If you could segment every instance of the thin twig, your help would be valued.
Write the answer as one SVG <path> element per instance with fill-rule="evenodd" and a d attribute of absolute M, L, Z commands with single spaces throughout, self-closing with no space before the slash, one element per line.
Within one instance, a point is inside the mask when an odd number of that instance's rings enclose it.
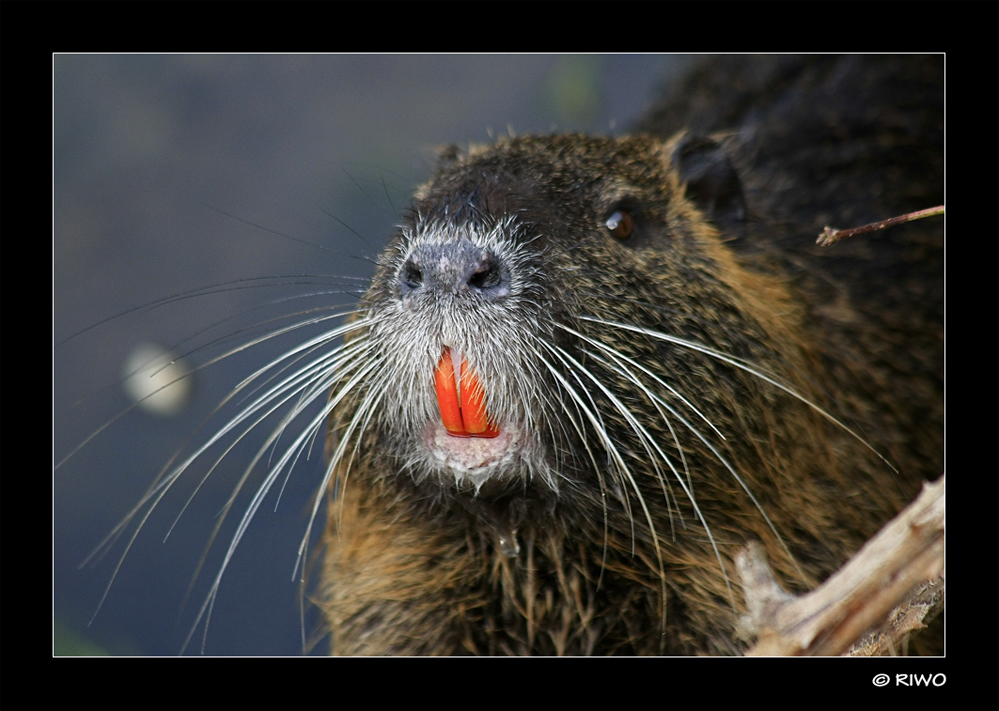
<path fill-rule="evenodd" d="M 939 206 L 909 213 L 859 227 L 845 230 L 837 230 L 826 226 L 817 239 L 817 245 L 827 247 L 842 239 L 856 235 L 877 231 L 891 226 L 932 216 L 943 214 L 946 206 Z"/>

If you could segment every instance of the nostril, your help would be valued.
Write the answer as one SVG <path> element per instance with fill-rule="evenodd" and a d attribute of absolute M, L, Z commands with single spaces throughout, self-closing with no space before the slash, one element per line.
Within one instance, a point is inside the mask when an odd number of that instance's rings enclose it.
<path fill-rule="evenodd" d="M 468 278 L 467 283 L 470 287 L 481 290 L 489 289 L 500 285 L 502 278 L 500 270 L 494 267 L 492 259 L 488 256 L 483 259 L 484 263 Z"/>
<path fill-rule="evenodd" d="M 400 277 L 404 287 L 410 290 L 418 289 L 423 283 L 423 273 L 419 266 L 411 259 L 404 264 Z"/>
<path fill-rule="evenodd" d="M 480 289 L 485 287 L 491 270 L 482 270 L 473 274 L 468 281 L 469 286 Z"/>

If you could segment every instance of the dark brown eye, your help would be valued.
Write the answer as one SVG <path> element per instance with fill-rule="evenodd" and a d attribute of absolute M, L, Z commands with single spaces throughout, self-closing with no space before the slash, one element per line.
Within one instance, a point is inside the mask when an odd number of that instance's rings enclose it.
<path fill-rule="evenodd" d="M 634 225 L 633 217 L 629 211 L 621 209 L 614 212 L 607 220 L 605 224 L 611 235 L 616 239 L 620 241 L 625 241 L 631 236 Z"/>

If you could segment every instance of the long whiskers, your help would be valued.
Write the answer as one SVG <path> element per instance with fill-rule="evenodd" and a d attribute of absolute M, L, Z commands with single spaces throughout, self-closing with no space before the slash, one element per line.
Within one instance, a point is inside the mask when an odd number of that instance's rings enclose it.
<path fill-rule="evenodd" d="M 664 409 L 698 439 L 730 474 L 751 501 L 800 575 L 804 574 L 796 558 L 745 480 L 712 442 L 695 425 L 640 381 L 637 372 L 669 391 L 706 422 L 719 437 L 725 438 L 690 402 L 653 372 L 605 343 L 565 326 L 559 327 L 595 347 L 611 359 L 601 358 L 595 353 L 591 354 L 611 370 L 633 382 L 654 405 L 673 436 L 678 449 L 682 453 L 676 434 L 662 410 Z M 894 470 L 890 463 L 865 440 L 826 410 L 803 395 L 778 377 L 743 359 L 727 355 L 705 345 L 645 328 L 592 317 L 580 317 L 584 321 L 641 334 L 651 338 L 668 342 L 688 350 L 701 353 L 737 368 L 794 397 L 861 442 Z M 708 534 L 724 575 L 725 571 L 710 531 L 694 500 L 691 488 L 685 490 Z M 657 450 L 674 472 L 676 471 L 654 441 Z"/>
<path fill-rule="evenodd" d="M 552 394 L 551 398 L 545 397 L 546 407 L 541 411 L 554 413 L 561 412 L 565 414 L 583 447 L 596 475 L 599 488 L 603 527 L 601 562 L 596 589 L 601 587 L 606 564 L 609 530 L 609 519 L 607 497 L 607 487 L 601 469 L 597 464 L 594 453 L 590 446 L 583 423 L 577 420 L 577 416 L 582 414 L 581 407 L 586 411 L 586 417 L 601 423 L 597 430 L 598 434 L 605 434 L 599 413 L 588 391 L 573 371 L 569 372 L 586 394 L 593 408 L 588 410 L 577 392 L 566 381 L 560 371 L 545 357 L 543 352 L 537 348 L 531 348 L 531 352 L 537 363 L 543 365 L 547 371 L 570 396 L 570 400 L 575 406 L 575 415 L 564 400 Z M 555 435 L 549 420 L 556 419 L 563 435 L 569 435 L 560 418 L 546 418 L 550 432 Z M 536 380 L 531 382 L 542 382 L 541 371 L 533 363 L 530 367 Z M 534 339 L 535 343 L 551 350 L 541 339 Z M 552 406 L 551 399 L 556 399 L 560 407 L 556 408 Z M 630 505 L 625 496 L 625 504 L 628 509 L 630 521 Z M 561 453 L 557 451 L 556 456 L 561 457 Z"/>
<path fill-rule="evenodd" d="M 697 351 L 749 373 L 776 387 L 802 402 L 826 419 L 853 437 L 885 463 L 896 474 L 898 470 L 864 438 L 820 406 L 802 395 L 790 386 L 782 382 L 774 375 L 768 374 L 742 359 L 722 353 L 707 346 L 656 331 L 636 326 L 581 315 L 580 319 L 612 327 L 643 334 L 652 338 L 668 342 L 692 350 Z"/>
<path fill-rule="evenodd" d="M 622 476 L 631 486 L 644 513 L 657 558 L 661 588 L 662 612 L 662 631 L 665 636 L 666 612 L 666 578 L 662 553 L 654 522 L 637 482 L 617 447 L 610 438 L 604 434 L 601 439 L 616 466 L 615 471 Z M 640 438 L 651 439 L 646 431 L 614 394 L 587 369 L 562 348 L 545 344 L 549 350 L 567 366 L 589 378 L 614 405 Z M 593 427 L 599 427 L 599 420 L 584 406 L 582 401 L 571 387 L 567 389 L 590 419 Z M 632 527 L 633 555 L 635 550 L 634 524 L 632 518 Z M 569 385 L 563 380 L 563 386 Z M 598 429 L 602 434 L 606 430 Z M 627 495 L 622 496 L 627 501 Z"/>
<path fill-rule="evenodd" d="M 184 644 L 185 649 L 203 618 L 204 626 L 203 650 L 212 611 L 221 581 L 230 560 L 256 512 L 282 470 L 293 466 L 294 461 L 306 447 L 306 443 L 314 437 L 317 429 L 321 429 L 329 416 L 354 385 L 368 377 L 374 364 L 367 364 L 357 370 L 337 395 L 329 399 L 321 411 L 304 426 L 275 465 L 268 467 L 265 479 L 257 489 L 240 522 L 226 552 L 224 560 L 214 579 L 207 597 L 197 615 L 189 635 Z M 329 389 L 348 372 L 357 367 L 366 351 L 360 338 L 344 347 L 344 359 L 333 368 L 323 360 L 312 363 L 305 369 L 320 373 L 319 383 L 312 387 L 313 396 L 301 400 L 286 416 L 258 451 L 257 455 L 248 466 L 237 488 L 241 488 L 264 454 L 284 431 L 289 423 L 320 397 L 325 397 Z M 303 539 L 292 575 L 293 580 L 296 576 L 307 546 L 322 497 L 317 496 Z M 332 466 L 327 468 L 319 491 L 325 491 L 334 470 Z M 364 324 L 363 320 L 342 327 L 347 330 L 358 328 Z"/>
<path fill-rule="evenodd" d="M 340 345 L 318 358 L 313 358 L 305 365 L 262 392 L 267 380 L 272 381 L 296 361 L 340 339 L 346 333 L 366 326 L 363 318 L 320 334 L 296 346 L 246 378 L 217 406 L 216 412 L 242 392 L 249 391 L 251 384 L 260 395 L 245 402 L 240 411 L 189 456 L 173 468 L 168 464 L 136 505 L 80 565 L 85 565 L 104 554 L 134 521 L 137 515 L 142 514 L 116 566 L 94 613 L 96 618 L 125 559 L 152 512 L 184 472 L 225 436 L 242 426 L 242 431 L 207 471 L 167 532 L 167 538 L 191 500 L 217 466 L 240 440 L 273 414 L 297 398 L 296 402 L 258 452 L 223 507 L 208 546 L 217 534 L 226 514 L 261 459 L 294 420 L 318 399 L 326 397 L 333 384 L 356 366 L 364 349 L 355 341 L 347 345 Z M 257 491 L 241 521 L 208 597 L 192 629 L 192 634 L 210 607 L 226 567 L 249 522 L 282 470 L 291 467 L 324 423 L 335 402 L 330 402 L 322 413 L 310 421 L 276 464 L 268 467 L 268 475 Z M 299 328 L 332 319 L 342 319 L 349 311 L 305 320 L 243 343 L 201 366 L 203 368 L 246 349 Z"/>

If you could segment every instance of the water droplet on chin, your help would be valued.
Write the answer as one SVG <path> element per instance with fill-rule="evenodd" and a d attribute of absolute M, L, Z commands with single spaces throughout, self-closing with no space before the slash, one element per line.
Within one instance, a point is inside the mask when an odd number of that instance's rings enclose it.
<path fill-rule="evenodd" d="M 512 531 L 505 535 L 501 535 L 499 538 L 500 549 L 505 556 L 509 558 L 514 558 L 519 554 L 520 547 L 516 537 L 516 532 Z"/>

